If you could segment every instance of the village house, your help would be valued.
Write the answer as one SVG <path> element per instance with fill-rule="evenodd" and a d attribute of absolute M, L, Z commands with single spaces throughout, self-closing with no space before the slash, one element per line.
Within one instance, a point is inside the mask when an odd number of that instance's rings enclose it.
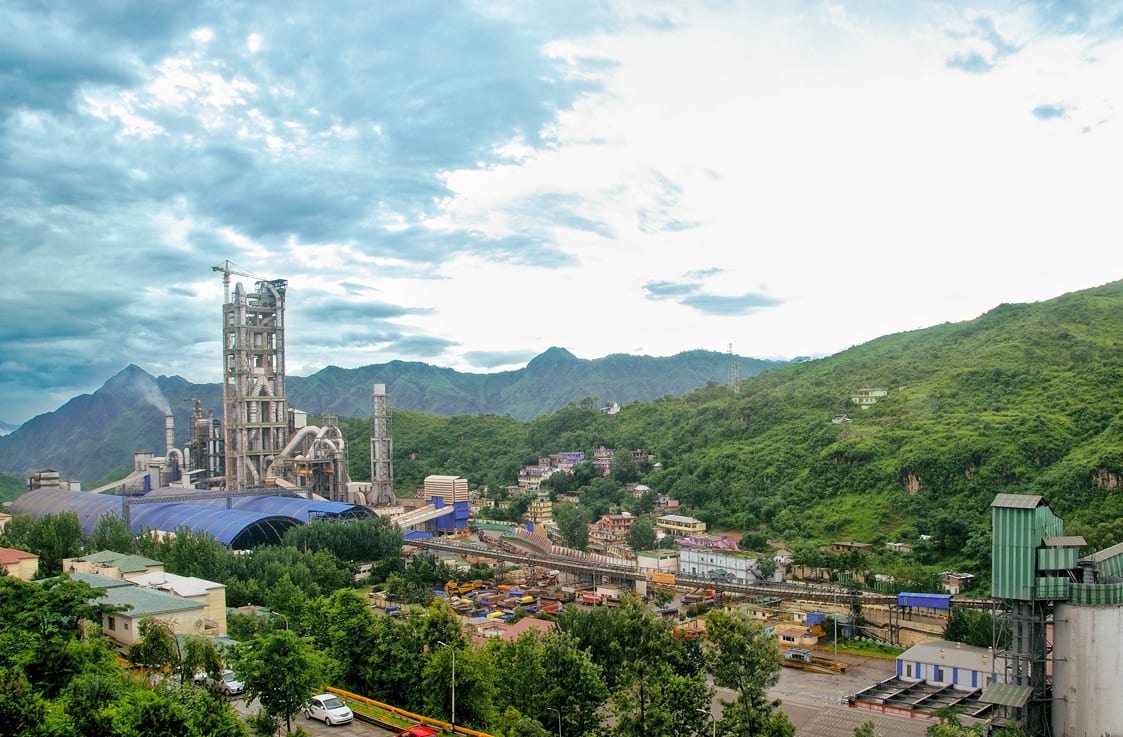
<path fill-rule="evenodd" d="M 30 581 L 34 579 L 38 569 L 39 557 L 35 554 L 12 548 L 0 548 L 0 569 L 5 575 L 26 581 Z"/>
<path fill-rule="evenodd" d="M 952 595 L 957 595 L 971 588 L 975 578 L 974 574 L 948 571 L 944 571 L 941 575 L 942 583 L 945 590 Z"/>
<path fill-rule="evenodd" d="M 611 471 L 611 464 L 615 454 L 615 450 L 607 448 L 602 445 L 593 451 L 593 465 L 602 476 L 608 476 Z"/>
<path fill-rule="evenodd" d="M 604 552 L 612 548 L 617 548 L 622 545 L 636 517 L 627 512 L 619 514 L 605 514 L 596 522 L 589 526 L 589 546 L 591 550 Z"/>

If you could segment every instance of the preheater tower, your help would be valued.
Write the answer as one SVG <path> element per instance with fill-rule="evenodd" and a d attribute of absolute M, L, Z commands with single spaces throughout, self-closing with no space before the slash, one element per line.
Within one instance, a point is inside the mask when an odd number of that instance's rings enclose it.
<path fill-rule="evenodd" d="M 385 384 L 373 384 L 371 405 L 371 493 L 369 503 L 375 506 L 388 506 L 396 503 L 396 497 L 394 493 L 393 482 L 391 419 L 388 407 L 388 397 Z"/>
<path fill-rule="evenodd" d="M 285 394 L 284 311 L 287 282 L 283 280 L 257 280 L 254 292 L 246 293 L 239 282 L 223 306 L 224 424 L 227 488 L 235 490 L 264 486 L 265 472 L 273 458 L 286 445 L 288 430 L 287 398 Z M 232 273 L 227 265 L 226 278 Z"/>

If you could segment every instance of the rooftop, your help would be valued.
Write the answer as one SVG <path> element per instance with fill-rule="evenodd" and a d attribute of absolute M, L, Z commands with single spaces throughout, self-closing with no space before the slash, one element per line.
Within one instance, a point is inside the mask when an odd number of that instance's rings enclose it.
<path fill-rule="evenodd" d="M 204 604 L 167 593 L 134 585 L 127 585 L 108 589 L 105 595 L 99 598 L 99 603 L 128 607 L 122 615 L 134 618 L 139 618 L 192 610 L 204 610 Z"/>
<path fill-rule="evenodd" d="M 119 569 L 123 572 L 142 572 L 153 566 L 162 566 L 161 562 L 138 555 L 118 553 L 113 551 L 100 551 L 75 559 L 84 562 L 93 563 L 107 567 L 114 567 Z"/>
<path fill-rule="evenodd" d="M 0 548 L 0 565 L 7 565 L 17 563 L 22 560 L 33 559 L 38 559 L 37 555 L 24 551 L 12 548 Z"/>

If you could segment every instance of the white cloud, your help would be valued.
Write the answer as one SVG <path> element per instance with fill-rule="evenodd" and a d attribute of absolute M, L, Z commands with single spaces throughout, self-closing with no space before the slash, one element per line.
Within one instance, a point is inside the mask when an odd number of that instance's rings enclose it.
<path fill-rule="evenodd" d="M 25 283 L 51 263 L 63 291 L 133 278 L 145 285 L 174 274 L 174 298 L 155 289 L 121 309 L 133 320 L 195 322 L 218 310 L 221 279 L 208 269 L 227 258 L 248 272 L 289 280 L 293 335 L 338 337 L 311 347 L 289 339 L 289 366 L 357 365 L 402 358 L 474 370 L 472 355 L 514 355 L 561 344 L 584 358 L 633 349 L 660 355 L 701 347 L 769 358 L 831 353 L 891 332 L 971 318 L 1000 303 L 1043 299 L 1119 278 L 1123 257 L 1114 242 L 1115 170 L 1123 145 L 1118 115 L 1123 46 L 1106 19 L 1062 17 L 1058 27 L 1031 7 L 994 2 L 885 5 L 809 0 L 786 3 L 660 4 L 609 3 L 565 10 L 513 3 L 440 3 L 428 8 L 371 4 L 342 20 L 299 2 L 283 17 L 251 5 L 235 16 L 192 5 L 145 28 L 77 23 L 44 37 L 57 53 L 16 46 L 24 68 L 43 72 L 4 90 L 10 103 L 0 135 L 2 249 L 12 265 L 0 283 L 11 315 L 27 300 Z M 212 381 L 220 369 L 216 338 L 187 345 L 173 357 L 141 340 L 128 360 L 159 371 Z M 86 337 L 64 308 L 47 301 L 35 316 L 61 335 L 56 354 L 127 339 L 111 311 Z M 58 28 L 67 22 L 47 7 L 8 9 L 15 27 Z M 37 333 L 8 340 L 6 367 L 34 366 Z M 107 363 L 82 367 L 74 360 L 70 388 L 90 389 L 104 381 Z M 53 402 L 65 389 L 31 384 L 21 394 Z M 19 420 L 26 404 L 0 404 L 0 420 Z M 299 323 L 312 314 L 344 316 L 329 327 Z M 0 382 L 35 370 L 0 367 Z M 87 55 L 71 66 L 55 64 L 79 50 Z"/>

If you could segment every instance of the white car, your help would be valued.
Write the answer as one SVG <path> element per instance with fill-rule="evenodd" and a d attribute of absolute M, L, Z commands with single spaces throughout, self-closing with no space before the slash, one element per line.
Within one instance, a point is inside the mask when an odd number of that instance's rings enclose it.
<path fill-rule="evenodd" d="M 348 723 L 352 721 L 354 717 L 352 710 L 338 697 L 332 694 L 321 694 L 312 697 L 304 709 L 306 718 L 311 719 L 322 720 L 325 724 L 330 726 Z"/>
<path fill-rule="evenodd" d="M 205 681 L 208 685 L 216 688 L 225 694 L 231 696 L 241 694 L 244 690 L 244 683 L 235 675 L 233 671 L 227 669 L 220 672 L 219 679 L 214 679 L 209 676 L 205 677 Z"/>

